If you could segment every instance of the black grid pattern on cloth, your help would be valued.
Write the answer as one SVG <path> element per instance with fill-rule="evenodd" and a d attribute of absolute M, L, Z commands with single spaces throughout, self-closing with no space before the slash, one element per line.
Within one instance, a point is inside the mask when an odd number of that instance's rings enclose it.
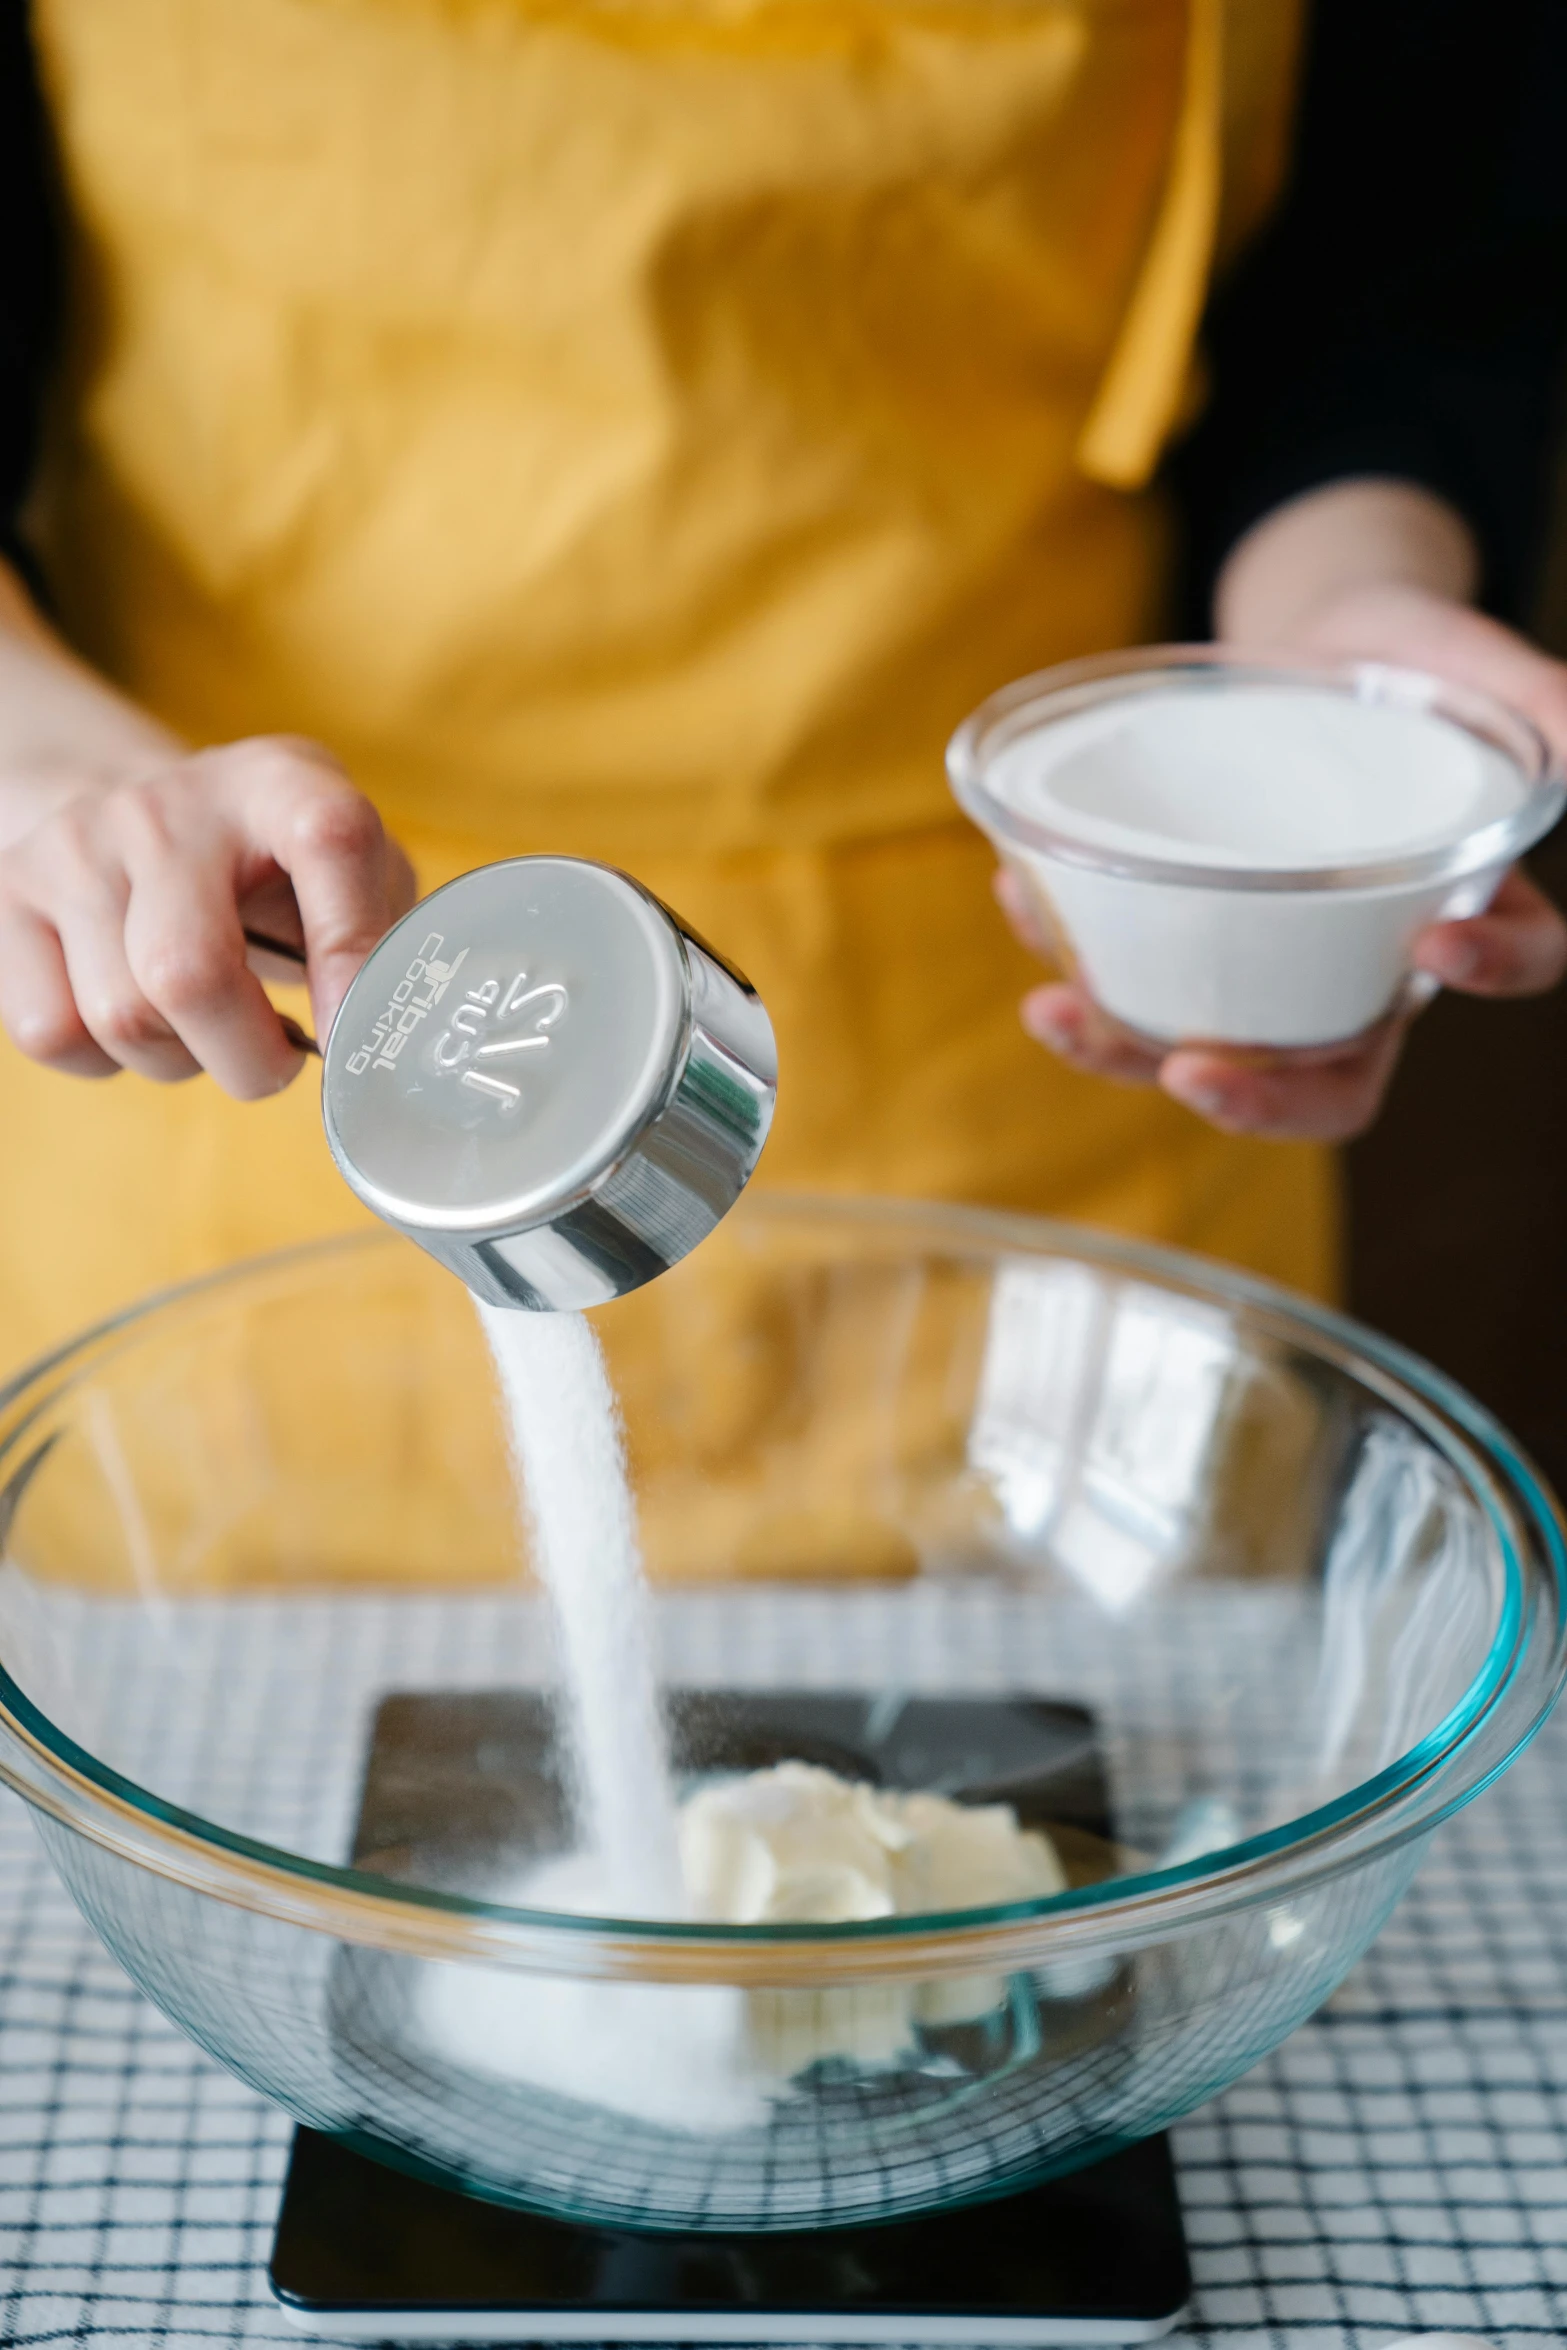
<path fill-rule="evenodd" d="M 1190 2336 L 1232 2350 L 1376 2350 L 1394 2333 L 1423 2327 L 1468 2330 L 1543 2349 L 1567 2332 L 1567 1716 L 1559 1717 L 1493 1791 L 1444 1831 L 1414 1888 L 1377 1944 L 1323 2012 L 1261 2066 L 1175 2132 L 1197 2287 Z M 288 2123 L 184 2040 L 131 1987 L 58 1888 L 18 1802 L 0 1799 L 0 2345 L 298 2342 L 268 2296 L 264 2272 L 287 2149 Z"/>
<path fill-rule="evenodd" d="M 668 1594 L 658 1614 L 664 1680 L 690 1687 L 868 1689 L 915 1694 L 1069 1693 L 1094 1712 L 1122 1839 L 1158 1851 L 1184 1801 L 1219 1786 L 1233 1794 L 1249 1829 L 1272 1823 L 1363 1779 L 1446 1713 L 1468 1673 L 1443 1694 L 1406 1670 L 1364 1677 L 1352 1735 L 1327 1767 L 1318 1752 L 1317 1657 L 1328 1632 L 1310 1590 L 1223 1583 L 1184 1589 L 1166 1605 L 1155 1592 L 1105 1640 L 1103 1610 L 1093 1598 L 1053 1595 L 1048 1609 L 987 1582 L 931 1576 L 889 1593 L 757 1586 Z M 387 1690 L 535 1687 L 553 1671 L 542 1603 L 525 1597 L 265 1597 L 170 1603 L 157 1610 L 40 1586 L 31 1591 L 29 1637 L 45 1666 L 24 1678 L 51 1717 L 132 1781 L 230 1828 L 328 1862 L 347 1851 L 373 1709 Z M 1469 1654 L 1462 1642 L 1437 1644 L 1451 1665 Z M 1387 1746 L 1393 1716 L 1406 1733 Z"/>

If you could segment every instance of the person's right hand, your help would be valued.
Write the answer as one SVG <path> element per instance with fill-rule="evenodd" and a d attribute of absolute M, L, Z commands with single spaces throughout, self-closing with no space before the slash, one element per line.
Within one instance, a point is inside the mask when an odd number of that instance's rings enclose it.
<path fill-rule="evenodd" d="M 112 781 L 57 773 L 39 783 L 34 814 L 0 847 L 0 1022 L 24 1054 L 56 1070 L 93 1078 L 130 1070 L 159 1082 L 181 1081 L 205 1069 L 234 1097 L 253 1100 L 280 1091 L 303 1064 L 251 963 L 276 979 L 298 979 L 298 971 L 247 950 L 245 926 L 305 949 L 314 1020 L 322 1039 L 354 973 L 388 925 L 415 900 L 412 870 L 371 805 L 320 746 L 289 738 L 257 738 L 194 754 L 149 752 Z"/>

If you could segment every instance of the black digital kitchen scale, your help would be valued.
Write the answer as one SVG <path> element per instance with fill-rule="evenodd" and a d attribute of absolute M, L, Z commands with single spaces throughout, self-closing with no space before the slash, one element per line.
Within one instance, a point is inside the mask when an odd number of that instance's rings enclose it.
<path fill-rule="evenodd" d="M 1102 2344 L 1153 2340 L 1180 2317 L 1191 2287 L 1171 2160 L 1163 2137 L 1131 2146 L 1084 2170 L 985 2202 L 874 2224 L 804 2231 L 678 2233 L 585 2224 L 496 2205 L 371 2158 L 362 2148 L 301 2129 L 295 2135 L 269 2275 L 284 2314 L 303 2330 L 345 2340 Z M 758 1768 L 789 1753 L 882 1782 L 1014 1803 L 1022 1818 L 1108 1840 L 1109 1799 L 1088 1715 L 1033 1699 L 868 1699 L 855 1693 L 678 1694 L 672 1702 L 678 1763 L 689 1769 Z M 382 1869 L 452 1842 L 534 1845 L 541 1815 L 562 1805 L 548 1704 L 525 1692 L 390 1696 L 377 1713 L 354 1849 L 356 1860 Z M 351 2071 L 364 2002 L 341 2005 L 340 2048 Z"/>

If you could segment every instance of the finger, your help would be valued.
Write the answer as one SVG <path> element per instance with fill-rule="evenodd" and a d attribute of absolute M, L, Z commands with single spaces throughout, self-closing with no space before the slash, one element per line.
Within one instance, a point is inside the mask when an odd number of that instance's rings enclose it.
<path fill-rule="evenodd" d="M 1414 664 L 1493 695 L 1530 718 L 1559 758 L 1567 754 L 1567 666 L 1494 618 L 1457 605 L 1451 607 L 1433 658 L 1417 647 Z"/>
<path fill-rule="evenodd" d="M 1223 1131 L 1282 1140 L 1344 1141 L 1363 1130 L 1375 1118 L 1402 1046 L 1403 1023 L 1388 1023 L 1370 1040 L 1336 1058 L 1317 1058 L 1309 1062 L 1254 1063 L 1210 1051 L 1187 1048 L 1170 1055 L 1159 1072 L 1159 1084 L 1168 1094 Z"/>
<path fill-rule="evenodd" d="M 271 943 L 271 934 L 264 934 L 247 921 L 242 932 L 248 966 L 265 986 L 288 987 L 303 987 L 306 979 L 306 955 L 302 942 L 296 950 L 289 942 L 278 941 L 274 952 Z"/>
<path fill-rule="evenodd" d="M 1140 1045 L 1109 1021 L 1082 989 L 1068 983 L 1038 989 L 1025 998 L 1021 1007 L 1021 1021 L 1027 1032 L 1063 1060 L 1089 1073 L 1123 1083 L 1150 1084 L 1157 1081 L 1161 1064 L 1160 1055 Z"/>
<path fill-rule="evenodd" d="M 1379 587 L 1338 598 L 1325 624 L 1310 631 L 1318 650 L 1404 664 L 1492 695 L 1530 717 L 1559 757 L 1567 756 L 1567 666 L 1501 622 L 1470 607 L 1424 590 Z"/>
<path fill-rule="evenodd" d="M 169 823 L 160 811 L 148 807 L 126 831 L 126 857 L 131 889 L 124 922 L 126 964 L 143 995 L 190 1054 L 231 1096 L 241 1100 L 263 1099 L 281 1090 L 301 1069 L 304 1057 L 290 1041 L 257 976 L 250 970 L 235 898 L 233 845 L 219 829 L 202 824 L 194 836 Z"/>
<path fill-rule="evenodd" d="M 93 1040 L 119 1066 L 158 1083 L 180 1082 L 198 1073 L 199 1064 L 143 992 L 132 971 L 125 951 L 122 910 L 105 894 L 102 904 L 79 898 L 57 916 L 57 929 L 71 988 L 82 1021 Z"/>
<path fill-rule="evenodd" d="M 306 955 L 303 924 L 294 891 L 286 876 L 281 876 L 245 897 L 239 909 L 246 933 L 250 965 L 264 981 L 273 985 L 304 985 Z M 387 902 L 384 921 L 388 928 L 412 908 L 420 895 L 415 868 L 401 844 L 392 835 L 386 837 Z M 277 941 L 284 951 L 280 954 L 268 954 L 267 941 Z"/>
<path fill-rule="evenodd" d="M 286 944 L 296 983 L 305 958 L 304 929 L 293 887 L 285 875 L 278 875 L 272 882 L 246 896 L 240 909 L 247 928 Z M 385 836 L 387 890 L 384 926 L 388 927 L 413 908 L 420 895 L 415 867 L 401 843 L 389 834 Z"/>
<path fill-rule="evenodd" d="M 1431 925 L 1415 940 L 1414 963 L 1456 990 L 1482 996 L 1505 997 L 1538 995 L 1555 986 L 1567 971 L 1567 923 L 1552 902 L 1519 870 L 1508 874 L 1487 911 L 1468 920 Z"/>
<path fill-rule="evenodd" d="M 119 1074 L 119 1064 L 95 1043 L 81 1018 L 70 985 L 64 955 L 54 928 L 30 909 L 20 906 L 0 907 L 0 1023 L 22 1054 L 60 1073 L 95 1079 Z"/>
<path fill-rule="evenodd" d="M 322 1039 L 352 979 L 388 926 L 390 886 L 388 843 L 378 813 L 328 756 L 311 745 L 279 740 L 237 746 L 211 757 L 224 763 L 224 788 L 237 799 L 248 836 L 290 879 L 304 929 L 314 1018 Z"/>
<path fill-rule="evenodd" d="M 412 909 L 419 897 L 418 881 L 413 864 L 400 842 L 388 834 L 386 841 L 387 873 L 387 927 Z"/>
<path fill-rule="evenodd" d="M 300 987 L 304 986 L 306 954 L 303 925 L 291 885 L 285 875 L 274 874 L 259 888 L 245 889 L 239 900 L 239 916 L 245 931 L 250 966 L 266 984 Z M 257 939 L 276 941 L 282 951 L 273 956 L 257 945 Z"/>
<path fill-rule="evenodd" d="M 123 927 L 129 888 L 117 842 L 111 836 L 115 823 L 135 794 L 115 794 L 112 822 L 107 801 L 75 805 L 22 846 L 15 858 L 19 894 L 34 916 L 54 929 L 78 1015 L 91 1040 L 116 1064 L 158 1082 L 177 1082 L 196 1073 L 196 1064 L 134 980 L 124 952 Z"/>

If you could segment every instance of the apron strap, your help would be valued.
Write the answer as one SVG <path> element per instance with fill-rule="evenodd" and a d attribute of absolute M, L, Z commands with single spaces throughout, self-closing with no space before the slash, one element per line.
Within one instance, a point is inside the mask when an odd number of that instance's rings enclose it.
<path fill-rule="evenodd" d="M 1184 405 L 1192 354 L 1212 266 L 1221 195 L 1223 79 L 1222 0 L 1190 0 L 1183 96 L 1160 210 L 1116 343 L 1074 453 L 1079 472 L 1116 489 L 1133 490 L 1146 485 Z"/>

